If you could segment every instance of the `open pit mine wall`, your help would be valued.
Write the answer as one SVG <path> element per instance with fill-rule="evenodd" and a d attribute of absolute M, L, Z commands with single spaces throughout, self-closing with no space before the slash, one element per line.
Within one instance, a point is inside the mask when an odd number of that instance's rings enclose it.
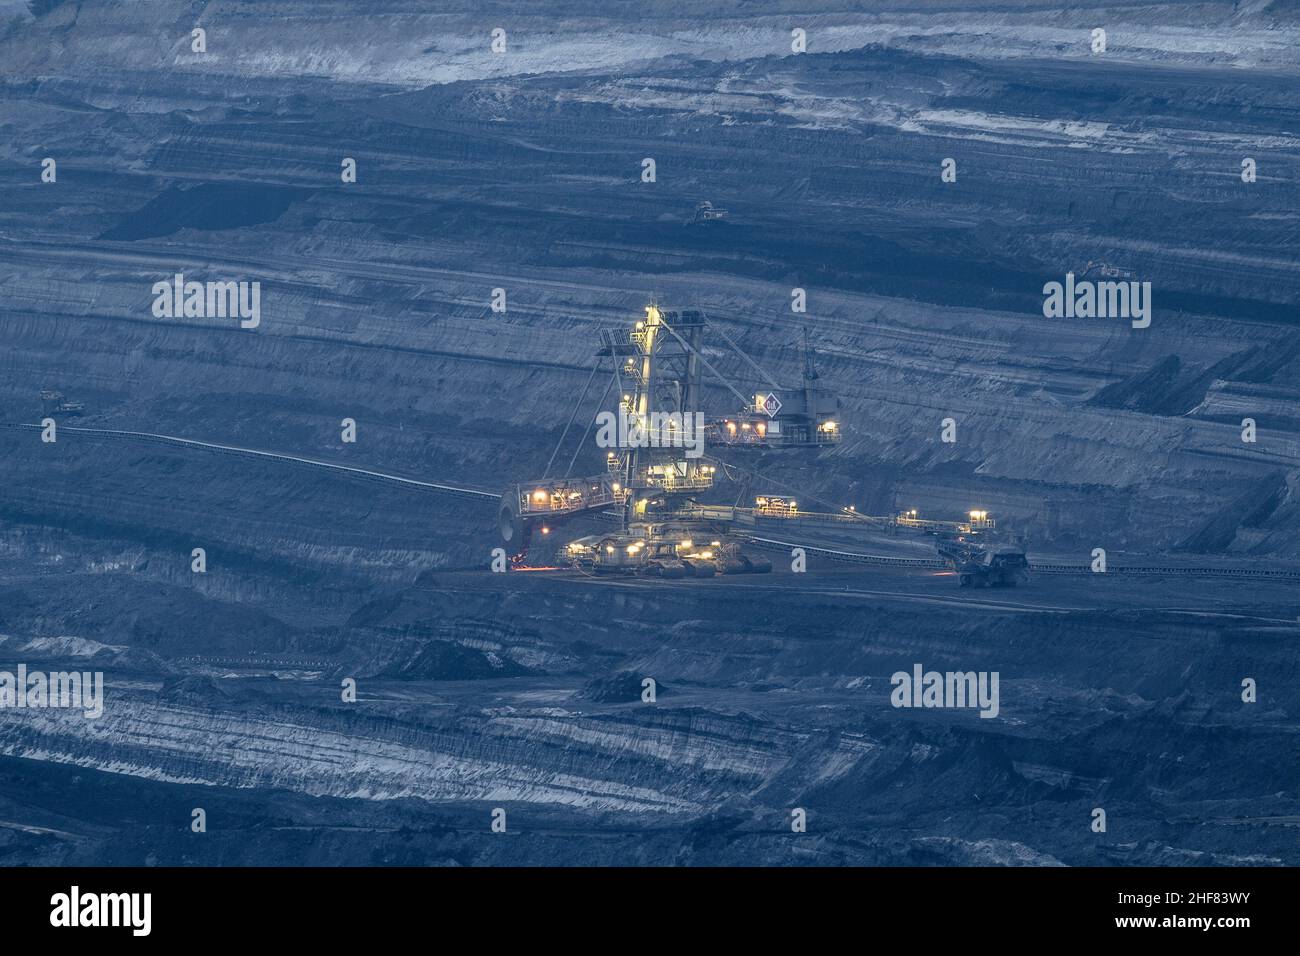
<path fill-rule="evenodd" d="M 1058 552 L 1182 549 L 1274 561 L 1300 556 L 1296 214 L 1300 135 L 1295 93 L 1300 25 L 1289 2 L 977 5 L 929 0 L 857 5 L 562 2 L 542 16 L 523 3 L 263 3 L 0 3 L 0 422 L 36 422 L 43 388 L 86 403 L 75 424 L 194 437 L 492 490 L 539 473 L 586 377 L 598 330 L 630 323 L 648 299 L 705 311 L 782 381 L 798 381 L 804 324 L 818 347 L 821 380 L 840 394 L 845 442 L 817 458 L 771 455 L 762 465 L 804 492 L 879 514 L 911 507 L 936 518 L 978 507 Z M 645 582 L 453 571 L 487 558 L 496 509 L 472 501 L 273 461 L 65 432 L 51 445 L 32 430 L 0 428 L 0 658 L 107 672 L 109 704 L 99 722 L 53 710 L 0 721 L 0 855 L 6 863 L 676 863 L 1295 864 L 1294 791 L 1295 587 L 1266 580 L 1045 575 L 1016 595 L 960 592 L 951 579 L 856 567 L 754 599 L 795 576 L 715 580 L 668 592 Z M 1099 261 L 1153 284 L 1152 324 L 1043 317 L 1042 286 Z M 1002 672 L 1000 715 L 892 708 L 889 674 L 913 666 Z M 261 282 L 261 324 L 154 315 L 152 286 L 176 275 Z M 684 225 L 701 199 L 729 209 L 725 224 Z M 492 836 L 484 823 L 493 806 L 510 806 L 510 838 Z M 789 842 L 792 806 L 810 808 L 810 832 Z M 787 52 L 795 16 L 812 42 L 797 58 Z M 508 29 L 510 56 L 490 54 L 489 29 Z M 660 679 L 657 705 L 639 699 L 643 674 Z M 1105 840 L 1088 828 L 1096 806 L 1111 815 Z M 188 829 L 196 805 L 213 821 L 202 839 Z M 190 573 L 190 548 L 203 544 L 210 572 Z M 207 53 L 190 52 L 195 17 L 207 31 Z M 346 676 L 360 679 L 358 705 L 339 698 Z M 733 395 L 710 385 L 713 408 L 733 411 Z M 1088 46 L 1100 22 L 1110 37 L 1104 57 Z M 42 158 L 58 159 L 57 183 L 40 182 Z M 808 290 L 808 313 L 790 313 L 794 287 Z M 340 443 L 342 418 L 357 420 L 358 442 Z M 1245 676 L 1259 681 L 1259 703 L 1242 703 Z M 1241 442 L 1242 418 L 1258 420 L 1258 442 Z M 940 181 L 942 158 L 957 158 L 957 182 Z M 957 442 L 939 441 L 943 418 L 957 420 Z M 639 181 L 644 157 L 658 161 L 654 184 Z M 1257 182 L 1241 182 L 1244 157 L 1258 160 Z"/>
<path fill-rule="evenodd" d="M 1162 611 L 1069 614 L 914 604 L 791 589 L 778 601 L 758 602 L 748 593 L 697 587 L 674 594 L 675 622 L 665 625 L 662 591 L 589 586 L 552 587 L 538 576 L 440 575 L 421 588 L 391 589 L 326 625 L 327 605 L 294 610 L 295 588 L 281 586 L 276 622 L 251 607 L 201 599 L 132 575 L 80 575 L 76 601 L 61 600 L 6 565 L 0 604 L 0 653 L 57 668 L 103 669 L 111 675 L 107 708 L 97 721 L 66 711 L 33 711 L 0 724 L 0 758 L 0 788 L 6 815 L 36 827 L 4 830 L 7 861 L 242 864 L 286 860 L 323 863 L 739 863 L 1209 865 L 1293 863 L 1291 766 L 1277 757 L 1291 748 L 1295 701 L 1290 634 L 1246 616 Z M 971 710 L 898 710 L 890 706 L 891 672 L 913 661 L 1002 672 L 1000 720 L 984 720 Z M 1244 667 L 1264 676 L 1265 704 L 1244 710 L 1233 690 Z M 814 826 L 793 852 L 787 825 L 790 806 L 810 807 Z M 484 822 L 491 806 L 508 806 L 514 839 L 495 839 Z M 357 676 L 365 701 L 353 706 L 338 699 L 338 675 Z M 194 805 L 210 813 L 210 839 L 193 839 L 186 828 Z M 661 676 L 657 706 L 640 703 L 642 673 Z M 40 629 L 81 629 L 99 639 L 24 637 Z M 1100 803 L 1113 823 L 1101 841 L 1086 824 Z M 1258 608 L 1280 594 L 1257 590 L 1240 595 Z"/>
<path fill-rule="evenodd" d="M 799 380 L 801 326 L 812 329 L 823 380 L 841 395 L 846 442 L 814 463 L 799 455 L 765 464 L 796 487 L 874 514 L 913 506 L 938 517 L 981 506 L 1041 546 L 1299 556 L 1300 369 L 1294 219 L 1300 173 L 1294 88 L 1297 23 L 1286 4 L 1171 4 L 1107 10 L 1108 54 L 1091 55 L 1085 41 L 1098 13 L 1042 4 L 994 15 L 926 3 L 809 16 L 826 34 L 803 56 L 787 56 L 789 12 L 774 4 L 708 13 L 669 3 L 633 20 L 578 4 L 560 25 L 512 5 L 468 6 L 433 16 L 414 4 L 383 4 L 362 16 L 289 4 L 228 5 L 207 14 L 209 53 L 190 53 L 188 6 L 173 4 L 177 29 L 159 30 L 159 4 L 15 5 L 0 9 L 0 60 L 6 64 L 0 241 L 0 407 L 6 420 L 35 421 L 39 389 L 55 387 L 86 402 L 85 425 L 132 428 L 298 452 L 493 489 L 539 469 L 585 377 L 598 328 L 627 324 L 652 292 L 665 304 L 702 308 L 783 382 Z M 331 537 L 305 502 L 279 507 L 296 479 L 267 470 L 255 496 L 216 493 L 222 464 L 116 446 L 80 451 L 85 482 L 50 489 L 30 449 L 6 448 L 5 512 L 15 521 L 79 522 L 93 518 L 166 538 L 204 515 L 230 545 L 284 554 L 363 547 L 380 566 L 477 560 L 490 515 L 366 495 L 342 508 Z M 1044 319 L 1041 286 L 1099 260 L 1153 283 L 1154 317 L 1146 330 L 1120 320 Z M 262 325 L 249 331 L 226 319 L 155 318 L 151 285 L 174 275 L 261 280 Z M 493 59 L 480 35 L 491 16 L 509 16 L 514 57 Z M 376 549 L 371 532 L 346 535 L 391 508 L 411 517 Z M 729 208 L 729 222 L 705 229 L 683 225 L 700 197 Z M 58 184 L 38 182 L 43 155 L 59 157 Z M 940 182 L 939 159 L 961 157 L 957 183 Z M 360 422 L 357 445 L 338 443 L 342 417 Z M 341 156 L 359 160 L 358 182 L 340 183 Z M 1239 181 L 1243 155 L 1261 163 L 1257 183 Z M 789 312 L 793 287 L 808 289 L 808 314 Z M 1259 442 L 1240 441 L 1242 418 L 1258 420 Z M 507 289 L 508 312 L 489 311 L 491 289 Z M 644 156 L 657 158 L 657 182 L 639 182 Z M 939 441 L 944 417 L 958 421 L 957 443 Z M 1209 46 L 1181 41 L 1190 16 Z M 715 386 L 709 400 L 724 413 L 735 397 Z M 941 13 L 943 36 L 924 28 Z"/>

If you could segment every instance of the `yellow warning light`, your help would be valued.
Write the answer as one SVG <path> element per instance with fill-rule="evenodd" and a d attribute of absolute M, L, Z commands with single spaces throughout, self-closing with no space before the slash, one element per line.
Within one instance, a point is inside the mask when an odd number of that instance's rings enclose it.
<path fill-rule="evenodd" d="M 549 535 L 550 531 L 549 527 L 544 526 L 540 529 L 543 535 Z"/>
<path fill-rule="evenodd" d="M 544 502 L 547 496 L 545 491 L 541 489 L 537 489 L 533 495 L 534 501 L 539 502 Z"/>

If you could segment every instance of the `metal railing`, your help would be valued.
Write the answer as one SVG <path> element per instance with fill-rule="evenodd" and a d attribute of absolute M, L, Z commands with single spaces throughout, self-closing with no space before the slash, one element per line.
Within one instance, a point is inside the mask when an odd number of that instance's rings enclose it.
<path fill-rule="evenodd" d="M 652 474 L 647 476 L 647 484 L 652 487 L 667 491 L 682 490 L 703 490 L 711 488 L 713 484 L 713 476 L 698 476 L 656 475 Z"/>
<path fill-rule="evenodd" d="M 519 504 L 519 514 L 525 516 L 567 514 L 620 503 L 626 499 L 627 490 L 617 486 L 612 476 L 608 474 L 594 477 L 540 481 L 533 483 L 516 485 L 516 494 Z"/>

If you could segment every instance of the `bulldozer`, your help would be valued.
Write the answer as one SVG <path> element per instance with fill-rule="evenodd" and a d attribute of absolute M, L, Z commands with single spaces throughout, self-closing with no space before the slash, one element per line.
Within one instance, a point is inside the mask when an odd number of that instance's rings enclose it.
<path fill-rule="evenodd" d="M 693 218 L 689 221 L 689 225 L 696 225 L 726 221 L 729 211 L 725 208 L 714 206 L 711 201 L 703 200 L 696 204 Z"/>
<path fill-rule="evenodd" d="M 50 390 L 42 390 L 40 395 L 43 415 L 47 417 L 56 414 L 71 416 L 79 416 L 85 411 L 85 402 L 66 399 L 62 392 Z"/>

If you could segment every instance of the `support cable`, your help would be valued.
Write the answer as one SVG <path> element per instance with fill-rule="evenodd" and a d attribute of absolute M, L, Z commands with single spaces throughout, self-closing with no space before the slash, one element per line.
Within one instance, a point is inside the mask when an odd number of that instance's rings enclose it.
<path fill-rule="evenodd" d="M 662 327 L 667 331 L 686 349 L 697 357 L 705 367 L 735 395 L 741 400 L 742 408 L 748 406 L 751 400 L 742 394 L 705 358 L 701 352 L 693 347 L 667 323 L 663 321 Z"/>
<path fill-rule="evenodd" d="M 585 443 L 596 417 L 603 408 L 606 399 L 617 374 L 617 362 L 614 362 L 615 372 L 609 379 L 597 405 L 597 414 L 592 416 L 589 420 L 581 438 L 575 449 L 565 473 L 564 477 L 568 478 L 571 474 L 578 455 Z"/>
<path fill-rule="evenodd" d="M 575 419 L 581 405 L 599 368 L 601 360 L 597 359 L 582 391 L 574 405 L 570 416 L 541 477 L 544 481 L 549 475 L 550 469 Z"/>
<path fill-rule="evenodd" d="M 782 390 L 782 386 L 778 385 L 767 373 L 764 369 L 760 366 L 739 347 L 722 328 L 715 324 L 711 326 L 736 353 L 753 368 L 757 371 L 770 387 L 778 391 Z"/>

